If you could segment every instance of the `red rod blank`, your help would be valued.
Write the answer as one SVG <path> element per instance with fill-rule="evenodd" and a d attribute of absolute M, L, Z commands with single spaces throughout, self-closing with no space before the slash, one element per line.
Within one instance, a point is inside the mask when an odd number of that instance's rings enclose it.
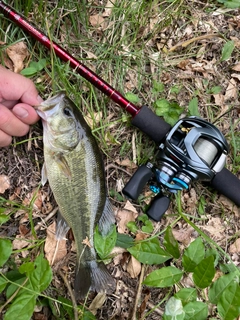
<path fill-rule="evenodd" d="M 27 21 L 27 19 L 18 13 L 11 7 L 6 4 L 2 1 L 0 1 L 0 11 L 12 21 L 19 25 L 22 29 L 26 31 L 38 41 L 50 50 L 54 50 L 55 54 L 61 59 L 65 62 L 69 62 L 71 67 L 77 72 L 84 78 L 101 91 L 120 106 L 128 112 L 134 117 L 140 109 L 129 101 L 116 90 L 106 82 L 87 67 L 81 63 L 70 54 L 64 49 L 55 42 L 50 40 L 47 36 L 34 26 Z"/>

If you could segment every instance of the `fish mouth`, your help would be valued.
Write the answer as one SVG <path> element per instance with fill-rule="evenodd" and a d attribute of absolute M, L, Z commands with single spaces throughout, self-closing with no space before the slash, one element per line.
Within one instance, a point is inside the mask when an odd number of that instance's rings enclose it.
<path fill-rule="evenodd" d="M 48 116 L 50 116 L 55 113 L 55 107 L 61 103 L 65 97 L 66 96 L 64 92 L 61 92 L 56 95 L 40 103 L 39 105 L 35 106 L 34 107 L 34 108 L 38 114 L 42 119 L 46 121 Z"/>
<path fill-rule="evenodd" d="M 56 95 L 40 103 L 39 105 L 35 106 L 34 107 L 36 111 L 45 112 L 51 110 L 64 99 L 65 95 L 65 93 L 63 92 L 61 92 Z"/>

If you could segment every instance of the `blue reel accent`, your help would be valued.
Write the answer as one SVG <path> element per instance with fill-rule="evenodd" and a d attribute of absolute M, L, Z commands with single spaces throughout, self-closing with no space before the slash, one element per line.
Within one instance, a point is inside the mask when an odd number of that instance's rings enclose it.
<path fill-rule="evenodd" d="M 186 183 L 182 180 L 178 178 L 173 178 L 173 182 L 174 180 L 178 185 L 182 186 L 183 189 L 188 189 L 188 184 Z"/>
<path fill-rule="evenodd" d="M 175 193 L 180 190 L 183 190 L 184 186 L 180 184 L 182 183 L 176 184 L 171 183 L 167 182 L 170 181 L 171 177 L 165 173 L 157 169 L 156 169 L 155 173 L 156 175 L 157 181 L 161 184 L 165 186 L 169 189 L 170 192 Z M 179 180 L 183 182 L 184 183 L 182 180 L 178 179 Z M 173 180 L 174 182 L 174 179 Z"/>
<path fill-rule="evenodd" d="M 156 194 L 160 193 L 161 192 L 160 188 L 154 185 L 150 185 L 150 187 L 149 187 L 151 191 L 155 193 Z"/>

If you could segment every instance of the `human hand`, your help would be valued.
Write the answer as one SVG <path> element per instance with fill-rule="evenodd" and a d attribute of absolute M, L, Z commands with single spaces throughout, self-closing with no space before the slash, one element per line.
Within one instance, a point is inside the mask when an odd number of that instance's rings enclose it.
<path fill-rule="evenodd" d="M 4 147 L 10 144 L 12 140 L 12 136 L 24 136 L 29 130 L 29 125 L 33 124 L 39 120 L 39 117 L 36 112 L 32 106 L 38 105 L 42 100 L 37 91 L 33 82 L 21 75 L 12 72 L 6 69 L 0 65 L 0 147 Z"/>

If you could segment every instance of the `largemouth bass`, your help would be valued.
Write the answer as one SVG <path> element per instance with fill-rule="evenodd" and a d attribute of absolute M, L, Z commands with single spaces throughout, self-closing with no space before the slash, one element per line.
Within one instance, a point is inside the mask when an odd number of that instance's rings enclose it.
<path fill-rule="evenodd" d="M 81 113 L 71 100 L 63 93 L 57 95 L 41 103 L 36 109 L 39 115 L 42 119 L 43 126 L 44 158 L 45 162 L 42 171 L 42 182 L 43 184 L 48 180 L 55 199 L 59 207 L 56 236 L 59 239 L 65 237 L 67 231 L 71 227 L 76 243 L 77 253 L 76 270 L 74 288 L 75 294 L 77 299 L 83 299 L 90 289 L 97 292 L 112 290 L 115 286 L 115 282 L 107 270 L 103 262 L 99 262 L 94 247 L 93 239 L 94 229 L 98 222 L 101 234 L 106 235 L 115 221 L 113 211 L 107 197 L 105 182 L 105 177 L 102 158 L 96 141 L 91 132 Z"/>

